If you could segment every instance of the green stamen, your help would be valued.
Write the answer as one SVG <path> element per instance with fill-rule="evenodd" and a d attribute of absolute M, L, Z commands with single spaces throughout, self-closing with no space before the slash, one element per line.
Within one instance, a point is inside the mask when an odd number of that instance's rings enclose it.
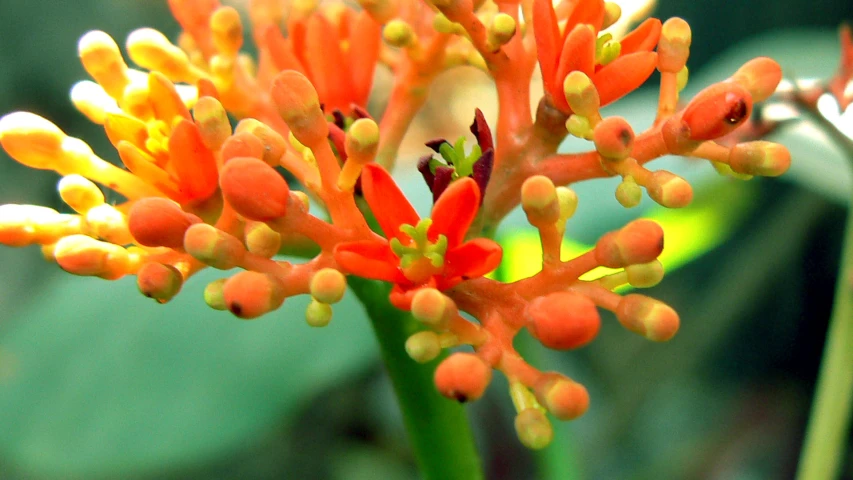
<path fill-rule="evenodd" d="M 399 239 L 395 238 L 391 239 L 390 244 L 391 249 L 400 259 L 400 266 L 405 269 L 411 266 L 421 259 L 427 259 L 434 268 L 441 268 L 444 264 L 444 258 L 447 248 L 447 239 L 445 235 L 440 235 L 435 242 L 431 242 L 427 236 L 428 231 L 432 223 L 431 219 L 427 218 L 422 220 L 415 226 L 405 224 L 400 226 L 400 231 L 410 237 L 411 241 L 408 245 L 404 245 Z"/>

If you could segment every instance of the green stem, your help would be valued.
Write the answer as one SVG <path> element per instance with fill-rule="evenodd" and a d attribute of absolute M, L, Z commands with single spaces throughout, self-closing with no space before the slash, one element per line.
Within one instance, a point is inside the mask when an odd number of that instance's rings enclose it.
<path fill-rule="evenodd" d="M 466 412 L 462 406 L 441 396 L 433 385 L 433 373 L 438 360 L 424 364 L 418 364 L 407 355 L 404 345 L 408 337 L 421 328 L 408 312 L 400 311 L 388 303 L 389 285 L 379 282 L 350 277 L 349 284 L 352 290 L 365 306 L 381 348 L 383 360 L 390 376 L 403 416 L 405 424 L 423 479 L 472 480 L 484 478 Z"/>
<path fill-rule="evenodd" d="M 797 476 L 799 480 L 827 480 L 836 478 L 844 458 L 845 445 L 849 430 L 853 403 L 853 203 L 851 203 L 847 220 L 840 272 L 838 278 L 833 309 L 819 374 L 818 382 Z"/>

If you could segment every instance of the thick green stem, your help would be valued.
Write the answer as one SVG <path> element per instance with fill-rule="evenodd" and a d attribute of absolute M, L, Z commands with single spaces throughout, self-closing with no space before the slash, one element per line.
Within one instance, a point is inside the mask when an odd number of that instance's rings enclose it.
<path fill-rule="evenodd" d="M 798 480 L 828 480 L 836 478 L 844 458 L 846 440 L 849 432 L 853 402 L 853 201 L 849 209 L 840 270 L 837 283 L 834 304 L 820 370 L 819 377 L 797 476 Z"/>
<path fill-rule="evenodd" d="M 405 425 L 422 474 L 425 479 L 458 480 L 481 479 L 483 475 L 479 459 L 466 413 L 462 406 L 441 396 L 434 387 L 433 374 L 437 361 L 421 364 L 416 363 L 407 354 L 404 347 L 407 337 L 421 329 L 408 312 L 401 311 L 390 305 L 388 301 L 390 286 L 379 282 L 350 277 L 349 285 L 364 305 L 373 327 L 403 415 Z"/>

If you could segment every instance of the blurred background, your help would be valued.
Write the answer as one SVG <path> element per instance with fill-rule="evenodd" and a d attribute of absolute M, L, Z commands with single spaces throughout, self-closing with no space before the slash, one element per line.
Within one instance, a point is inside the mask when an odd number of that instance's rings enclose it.
<path fill-rule="evenodd" d="M 357 301 L 347 297 L 329 327 L 315 331 L 303 323 L 304 299 L 289 299 L 279 312 L 249 323 L 205 307 L 200 294 L 206 283 L 228 273 L 202 272 L 166 307 L 139 296 L 133 278 L 112 282 L 74 277 L 43 261 L 38 250 L 1 248 L 0 259 L 0 479 L 135 478 L 212 478 L 409 479 L 418 477 L 400 417 L 368 323 Z M 665 216 L 646 197 L 638 211 L 621 209 L 613 197 L 614 182 L 598 181 L 579 185 L 580 209 L 568 226 L 572 240 L 587 244 L 639 213 L 693 228 L 672 244 L 687 245 L 678 266 L 649 294 L 674 306 L 682 316 L 682 331 L 668 344 L 652 344 L 629 333 L 606 317 L 598 340 L 578 352 L 548 352 L 522 336 L 518 344 L 535 366 L 568 374 L 590 388 L 591 410 L 579 420 L 558 426 L 557 442 L 541 455 L 524 450 L 514 436 L 512 407 L 502 378 L 496 380 L 485 398 L 468 407 L 489 479 L 599 479 L 773 479 L 793 477 L 806 422 L 833 295 L 847 201 L 853 191 L 848 163 L 817 129 L 803 122 L 783 126 L 770 138 L 787 144 L 795 156 L 792 171 L 782 179 L 735 182 L 719 178 L 708 165 L 668 158 L 652 165 L 677 170 L 697 185 L 697 202 L 683 216 Z M 0 113 L 26 109 L 51 119 L 70 135 L 86 139 L 103 158 L 117 159 L 101 130 L 72 108 L 67 91 L 86 75 L 76 58 L 76 40 L 89 29 L 106 30 L 121 44 L 131 30 L 150 25 L 174 37 L 178 30 L 163 2 L 122 0 L 0 2 Z M 731 74 L 743 61 L 762 54 L 779 60 L 788 78 L 828 78 L 838 66 L 837 25 L 851 16 L 849 0 L 826 0 L 820 8 L 801 0 L 700 1 L 662 0 L 653 15 L 685 17 L 693 29 L 688 95 Z M 416 128 L 456 137 L 467 132 L 474 106 L 494 115 L 494 100 L 481 73 L 461 72 L 467 90 L 436 89 Z M 55 189 L 57 174 L 23 168 L 0 151 L 0 203 L 28 203 L 63 208 Z M 633 94 L 607 111 L 626 116 L 638 130 L 651 123 L 656 96 L 651 88 Z M 529 244 L 502 233 L 514 262 L 506 262 L 500 273 L 511 278 L 517 259 L 530 254 Z M 428 192 L 409 170 L 399 176 L 422 211 L 429 207 Z M 853 453 L 848 452 L 842 478 L 853 478 Z M 505 228 L 524 225 L 517 213 L 507 220 Z M 569 142 L 566 151 L 585 147 Z"/>

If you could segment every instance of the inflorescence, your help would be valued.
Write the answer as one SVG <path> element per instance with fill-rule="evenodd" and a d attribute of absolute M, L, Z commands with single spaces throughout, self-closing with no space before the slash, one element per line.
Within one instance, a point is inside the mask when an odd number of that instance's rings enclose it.
<path fill-rule="evenodd" d="M 684 19 L 647 19 L 626 35 L 611 31 L 621 15 L 616 3 L 594 0 L 359 0 L 360 10 L 343 3 L 249 1 L 248 22 L 257 57 L 243 53 L 244 21 L 238 11 L 215 0 L 168 0 L 182 30 L 176 45 L 154 29 L 139 29 L 127 38 L 126 53 L 137 68 L 129 67 L 115 41 L 104 32 L 89 32 L 79 41 L 79 59 L 94 81 L 80 81 L 71 91 L 72 102 L 88 119 L 103 126 L 123 165 L 117 166 L 98 157 L 84 141 L 69 137 L 50 121 L 31 113 L 15 112 L 0 119 L 0 143 L 12 158 L 28 166 L 60 173 L 59 194 L 75 214 L 32 205 L 0 206 L 0 242 L 12 246 L 40 245 L 44 256 L 72 274 L 114 279 L 135 274 L 142 294 L 167 303 L 193 274 L 206 267 L 240 272 L 207 285 L 204 297 L 209 306 L 249 320 L 277 310 L 289 296 L 311 295 L 305 318 L 310 326 L 327 326 L 347 286 L 347 275 L 390 282 L 392 305 L 410 312 L 425 327 L 404 345 L 414 361 L 429 362 L 446 349 L 469 344 L 474 350 L 449 354 L 435 370 L 435 385 L 444 396 L 464 402 L 481 397 L 496 369 L 508 377 L 519 439 L 531 449 L 547 446 L 553 434 L 546 413 L 565 421 L 582 415 L 590 405 L 586 388 L 566 376 L 533 368 L 513 349 L 513 339 L 523 328 L 548 348 L 569 351 L 593 341 L 600 328 L 599 309 L 610 310 L 624 327 L 653 341 L 669 341 L 679 328 L 679 315 L 663 302 L 637 293 L 616 294 L 617 286 L 650 287 L 662 280 L 663 231 L 653 220 L 637 220 L 601 237 L 593 249 L 573 259 L 561 259 L 561 241 L 579 199 L 567 185 L 598 177 L 621 176 L 615 199 L 627 208 L 637 205 L 643 193 L 664 207 L 688 206 L 694 193 L 685 179 L 665 170 L 648 170 L 646 163 L 669 154 L 708 159 L 721 173 L 740 178 L 781 175 L 791 164 L 783 146 L 761 140 L 734 144 L 718 141 L 748 121 L 754 104 L 770 97 L 782 77 L 778 64 L 759 57 L 687 101 L 678 95 L 686 83 L 691 31 Z M 404 135 L 440 72 L 466 65 L 481 69 L 495 80 L 499 110 L 497 124 L 490 127 L 478 110 L 471 129 L 477 142 L 430 141 L 418 166 L 435 198 L 431 216 L 421 219 L 390 175 Z M 502 248 L 489 237 L 503 217 L 520 205 L 542 239 L 542 270 L 529 278 L 507 284 L 485 277 L 501 263 Z M 622 117 L 605 115 L 600 109 L 641 86 L 656 69 L 661 75 L 655 123 L 639 133 Z M 390 99 L 382 116 L 373 119 L 367 107 L 376 68 L 391 70 Z M 590 151 L 573 154 L 556 153 L 568 134 L 589 141 Z M 545 94 L 532 112 L 529 87 L 538 62 Z M 600 265 L 617 271 L 592 281 L 580 278 Z M 298 252 L 309 259 L 300 264 L 275 259 L 281 252 Z M 127 201 L 108 204 L 101 187 L 117 192 Z"/>

